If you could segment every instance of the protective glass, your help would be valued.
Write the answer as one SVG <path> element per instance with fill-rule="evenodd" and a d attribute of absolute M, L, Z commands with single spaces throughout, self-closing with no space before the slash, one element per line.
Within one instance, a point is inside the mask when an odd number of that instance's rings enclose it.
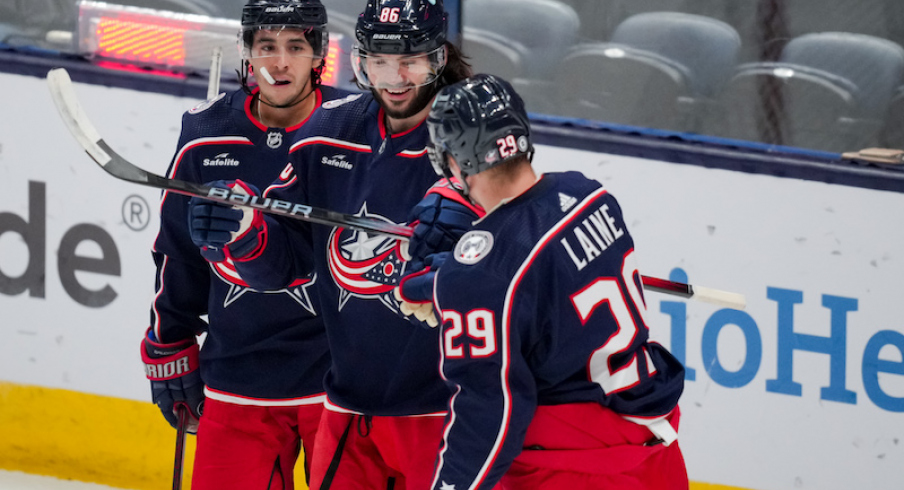
<path fill-rule="evenodd" d="M 444 169 L 448 168 L 448 163 L 446 159 L 446 154 L 444 150 L 435 144 L 427 145 L 428 156 L 434 170 L 440 176 L 445 176 Z"/>
<path fill-rule="evenodd" d="M 242 28 L 238 42 L 241 57 L 245 60 L 280 56 L 295 57 L 323 58 L 327 55 L 328 43 L 328 34 L 324 29 L 314 27 L 302 28 L 297 25 L 261 25 Z"/>
<path fill-rule="evenodd" d="M 361 85 L 370 88 L 391 88 L 416 87 L 432 83 L 439 77 L 446 63 L 446 48 L 442 46 L 430 52 L 410 55 L 396 55 L 366 52 L 356 45 L 352 48 L 351 63 L 357 79 Z"/>
<path fill-rule="evenodd" d="M 440 176 L 445 176 L 449 166 L 446 149 L 442 143 L 439 133 L 442 129 L 440 123 L 436 123 L 428 119 L 428 129 L 430 141 L 427 146 L 428 156 L 432 166 L 436 173 Z"/>

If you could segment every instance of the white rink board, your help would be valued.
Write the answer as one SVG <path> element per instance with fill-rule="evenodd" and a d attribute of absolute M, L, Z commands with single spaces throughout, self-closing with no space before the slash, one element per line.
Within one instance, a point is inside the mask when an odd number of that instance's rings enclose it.
<path fill-rule="evenodd" d="M 576 169 L 602 181 L 622 204 L 644 274 L 665 278 L 679 268 L 691 283 L 746 294 L 749 308 L 743 314 L 655 293 L 646 294 L 654 337 L 678 353 L 682 338 L 689 375 L 683 402 L 681 441 L 692 480 L 760 490 L 899 488 L 904 464 L 904 424 L 898 411 L 904 397 L 904 377 L 893 372 L 869 372 L 877 363 L 882 371 L 902 370 L 902 336 L 881 331 L 904 332 L 901 302 L 904 278 L 903 194 L 717 170 L 541 146 L 534 163 L 542 171 Z M 0 293 L 0 380 L 148 401 L 149 391 L 138 356 L 138 343 L 148 321 L 154 271 L 149 249 L 156 234 L 158 191 L 119 181 L 105 174 L 81 151 L 58 118 L 43 80 L 0 73 L 0 105 L 7 115 L 0 136 L 0 225 L 29 219 L 29 180 L 46 189 L 46 227 L 44 298 Z M 163 173 L 175 147 L 181 113 L 198 101 L 76 83 L 77 92 L 90 119 L 116 151 L 147 170 Z M 108 286 L 116 297 L 104 307 L 83 307 L 63 286 L 56 256 L 65 235 L 80 224 L 94 225 L 110 236 L 119 256 L 120 273 L 74 272 L 76 297 L 83 301 Z M 20 233 L 4 232 L 0 239 L 0 286 L 9 287 L 33 259 Z M 151 206 L 147 227 L 134 232 L 135 215 L 122 216 L 123 205 L 134 194 Z M 98 244 L 88 239 L 74 249 L 77 256 L 101 258 Z M 867 346 L 881 346 L 883 341 L 892 343 L 869 356 Z M 77 228 L 90 237 L 98 229 Z"/>
<path fill-rule="evenodd" d="M 686 364 L 696 379 L 688 381 L 681 405 L 684 414 L 680 439 L 692 479 L 766 490 L 881 488 L 900 488 L 904 459 L 904 426 L 901 414 L 881 408 L 865 393 L 862 366 L 866 344 L 881 330 L 904 332 L 901 303 L 904 281 L 904 230 L 899 221 L 904 212 L 904 194 L 893 193 L 561 149 L 539 148 L 534 166 L 545 171 L 564 168 L 578 169 L 601 181 L 619 200 L 634 240 L 642 273 L 666 278 L 675 267 L 685 270 L 691 283 L 745 294 L 748 306 L 744 313 L 732 313 L 698 302 L 686 302 Z M 653 336 L 672 349 L 672 314 L 679 306 L 665 295 L 647 294 Z M 791 354 L 779 377 L 779 323 L 785 332 L 836 339 L 821 353 L 791 348 L 784 341 L 782 351 Z M 889 397 L 897 397 L 897 411 L 904 396 L 904 378 L 899 374 L 879 373 L 879 385 Z M 896 362 L 900 374 L 903 345 L 882 347 L 878 358 Z M 824 397 L 821 390 L 831 385 L 830 359 L 836 360 L 835 390 Z M 787 394 L 792 383 L 800 383 L 800 395 Z M 837 311 L 836 332 L 832 337 L 832 311 Z M 747 329 L 720 319 L 726 314 Z M 710 355 L 703 357 L 704 336 L 708 342 Z M 855 401 L 832 401 L 854 395 Z"/>
<path fill-rule="evenodd" d="M 0 132 L 0 213 L 16 215 L 37 230 L 46 222 L 46 239 L 43 251 L 35 239 L 30 241 L 36 255 L 45 255 L 44 298 L 30 296 L 28 291 L 10 297 L 0 286 L 0 311 L 7 313 L 0 325 L 0 379 L 10 381 L 148 401 L 150 393 L 139 356 L 139 342 L 149 323 L 149 307 L 154 291 L 154 268 L 150 250 L 158 228 L 159 190 L 124 182 L 109 176 L 90 159 L 72 137 L 57 114 L 44 79 L 0 73 L 0 105 L 8 115 Z M 164 173 L 176 147 L 182 113 L 198 102 L 193 100 L 76 83 L 76 91 L 86 113 L 112 148 L 133 162 L 153 172 Z M 112 238 L 120 264 L 120 274 L 104 274 L 75 270 L 76 296 L 110 287 L 117 297 L 105 307 L 86 307 L 76 301 L 63 285 L 58 266 L 58 251 L 67 232 L 81 224 L 96 225 Z M 0 236 L 0 281 L 23 276 L 31 256 L 21 234 L 7 231 Z M 29 181 L 46 192 L 46 213 L 35 217 L 36 223 L 29 219 Z M 104 254 L 95 240 L 76 242 L 75 255 L 115 262 L 115 258 Z M 125 206 L 129 222 L 122 216 Z M 5 220 L 0 216 L 0 232 Z"/>

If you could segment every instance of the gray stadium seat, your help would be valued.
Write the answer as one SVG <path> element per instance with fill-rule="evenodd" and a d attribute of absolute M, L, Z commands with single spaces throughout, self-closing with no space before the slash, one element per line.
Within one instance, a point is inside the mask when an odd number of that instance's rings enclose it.
<path fill-rule="evenodd" d="M 524 62 L 522 75 L 526 78 L 542 79 L 547 78 L 566 50 L 574 44 L 580 27 L 580 20 L 572 8 L 556 0 L 463 0 L 463 24 L 465 28 L 478 29 L 484 32 L 494 32 L 522 46 L 530 55 Z M 481 60 L 473 56 L 475 65 L 482 64 Z"/>
<path fill-rule="evenodd" d="M 515 79 L 523 74 L 523 63 L 528 54 L 523 46 L 494 32 L 465 26 L 463 30 L 462 50 L 468 58 L 475 73 L 491 73 L 510 81 Z"/>
<path fill-rule="evenodd" d="M 703 16 L 674 12 L 642 13 L 628 18 L 615 29 L 611 42 L 585 44 L 572 49 L 557 68 L 554 83 L 559 87 L 558 104 L 562 115 L 633 125 L 681 131 L 695 131 L 698 114 L 712 105 L 711 98 L 728 79 L 736 63 L 740 42 L 737 32 L 725 22 Z"/>
<path fill-rule="evenodd" d="M 889 103 L 889 110 L 879 137 L 879 146 L 886 148 L 904 149 L 904 86 L 900 86 L 896 91 L 895 95 Z"/>
<path fill-rule="evenodd" d="M 626 19 L 637 14 L 651 12 L 668 11 L 699 14 L 691 4 L 694 0 L 560 0 L 574 9 L 582 20 L 580 34 L 581 42 L 602 42 L 609 41 L 616 27 Z"/>
<path fill-rule="evenodd" d="M 777 62 L 750 63 L 741 66 L 721 96 L 724 117 L 711 121 L 708 131 L 720 136 L 834 152 L 853 151 L 877 144 L 880 130 L 896 88 L 904 82 L 904 48 L 890 41 L 868 35 L 838 32 L 805 34 L 794 39 L 785 46 Z"/>

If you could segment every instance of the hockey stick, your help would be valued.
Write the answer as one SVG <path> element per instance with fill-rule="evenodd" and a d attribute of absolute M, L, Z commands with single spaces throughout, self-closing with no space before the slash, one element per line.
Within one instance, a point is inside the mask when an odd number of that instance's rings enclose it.
<path fill-rule="evenodd" d="M 177 425 L 176 442 L 174 462 L 173 483 L 172 490 L 181 490 L 182 486 L 185 445 L 185 441 L 189 416 L 189 408 L 180 402 L 176 407 L 178 421 Z"/>
<path fill-rule="evenodd" d="M 746 301 L 744 296 L 740 294 L 698 286 L 647 276 L 641 276 L 643 285 L 645 290 L 669 294 L 697 300 L 734 309 L 743 310 L 746 306 Z"/>
<path fill-rule="evenodd" d="M 119 179 L 138 184 L 171 191 L 190 196 L 200 197 L 226 204 L 250 207 L 272 214 L 322 224 L 346 227 L 407 240 L 413 231 L 408 227 L 364 217 L 345 214 L 281 200 L 238 193 L 228 189 L 216 188 L 176 179 L 169 179 L 137 167 L 115 152 L 101 137 L 83 111 L 76 97 L 70 77 L 65 69 L 59 68 L 48 71 L 47 77 L 52 97 L 61 116 L 71 133 L 92 159 L 108 173 Z"/>
<path fill-rule="evenodd" d="M 147 186 L 171 191 L 190 196 L 204 198 L 225 204 L 252 207 L 266 213 L 332 226 L 339 226 L 406 240 L 412 236 L 412 229 L 405 226 L 359 216 L 355 216 L 276 199 L 238 193 L 228 189 L 216 188 L 180 180 L 167 178 L 148 172 L 133 164 L 115 152 L 101 137 L 84 113 L 75 94 L 70 77 L 64 68 L 49 70 L 47 77 L 52 97 L 61 116 L 70 131 L 89 156 L 108 173 L 119 179 Z M 742 310 L 746 304 L 742 295 L 649 277 L 641 276 L 645 289 L 702 301 Z"/>
<path fill-rule="evenodd" d="M 220 81 L 221 75 L 222 53 L 222 47 L 216 47 L 213 51 L 211 61 L 209 77 L 208 81 L 207 100 L 211 100 L 219 94 Z"/>

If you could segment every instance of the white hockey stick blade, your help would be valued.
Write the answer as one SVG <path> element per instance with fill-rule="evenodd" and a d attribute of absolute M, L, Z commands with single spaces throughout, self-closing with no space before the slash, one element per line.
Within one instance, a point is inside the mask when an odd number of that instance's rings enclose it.
<path fill-rule="evenodd" d="M 694 286 L 678 282 L 647 276 L 640 276 L 645 290 L 653 291 L 682 297 L 727 307 L 734 309 L 742 310 L 746 308 L 746 301 L 744 296 L 740 294 L 713 289 L 700 286 Z"/>
<path fill-rule="evenodd" d="M 207 100 L 210 100 L 217 96 L 219 92 L 222 60 L 222 47 L 216 47 L 213 52 L 211 60 L 210 70 L 208 82 Z"/>
<path fill-rule="evenodd" d="M 738 293 L 724 291 L 698 286 L 693 286 L 693 298 L 701 301 L 743 311 L 746 307 L 746 300 L 744 296 Z"/>
<path fill-rule="evenodd" d="M 61 118 L 78 142 L 99 165 L 106 165 L 112 158 L 97 144 L 100 139 L 100 135 L 84 114 L 75 94 L 69 74 L 64 68 L 57 68 L 49 71 L 47 75 L 47 79 L 51 94 Z"/>

